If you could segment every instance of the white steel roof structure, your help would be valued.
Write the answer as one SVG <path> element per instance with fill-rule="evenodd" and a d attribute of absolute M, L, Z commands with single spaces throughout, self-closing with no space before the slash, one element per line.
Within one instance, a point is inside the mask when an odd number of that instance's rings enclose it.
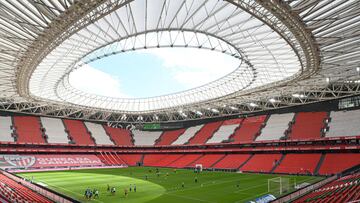
<path fill-rule="evenodd" d="M 4 110 L 43 115 L 115 122 L 162 122 L 197 119 L 258 111 L 308 103 L 343 97 L 359 93 L 360 51 L 360 2 L 356 0 L 291 0 L 287 1 L 275 0 L 89 0 L 83 1 L 61 0 L 8 0 L 0 2 L 0 107 Z M 173 48 L 181 47 L 205 49 L 232 56 L 239 60 L 239 66 L 235 71 L 213 82 L 185 91 L 148 98 L 113 98 L 83 92 L 71 86 L 69 76 L 72 71 L 86 64 L 111 55 L 142 49 L 160 49 L 164 47 Z"/>

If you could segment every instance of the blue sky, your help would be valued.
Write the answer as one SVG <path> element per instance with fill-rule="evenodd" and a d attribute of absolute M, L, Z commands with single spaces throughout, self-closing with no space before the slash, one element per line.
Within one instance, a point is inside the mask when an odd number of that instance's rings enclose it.
<path fill-rule="evenodd" d="M 220 53 L 212 51 L 190 48 L 160 48 L 158 49 L 150 49 L 135 51 L 131 51 L 114 55 L 98 60 L 80 68 L 70 74 L 70 82 L 73 86 L 86 92 L 92 93 L 105 96 L 132 98 L 137 98 L 157 96 L 185 90 L 202 85 L 217 79 L 227 74 L 236 69 L 239 64 L 238 60 L 230 56 Z"/>

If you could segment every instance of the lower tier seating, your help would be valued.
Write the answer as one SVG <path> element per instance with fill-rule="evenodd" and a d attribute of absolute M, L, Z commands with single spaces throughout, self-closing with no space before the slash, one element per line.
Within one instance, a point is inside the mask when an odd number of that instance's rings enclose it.
<path fill-rule="evenodd" d="M 115 153 L 110 152 L 106 152 L 102 153 L 101 151 L 100 155 L 98 155 L 99 158 L 104 164 L 109 165 L 126 165 L 126 163 Z"/>
<path fill-rule="evenodd" d="M 198 164 L 201 164 L 203 168 L 212 168 L 212 164 L 213 166 L 214 164 L 225 156 L 224 154 L 207 154 L 201 157 L 197 160 L 188 166 L 189 167 L 195 167 L 197 163 Z"/>
<path fill-rule="evenodd" d="M 10 202 L 15 203 L 26 203 L 30 202 L 37 203 L 51 203 L 52 201 L 41 195 L 22 185 L 4 175 L 4 174 L 0 173 L 0 193 L 4 198 Z"/>
<path fill-rule="evenodd" d="M 240 168 L 241 171 L 258 172 L 271 172 L 271 170 L 275 167 L 277 163 L 280 159 L 282 155 L 280 154 L 255 154 L 255 155 L 251 157 L 251 158 L 245 165 Z"/>
<path fill-rule="evenodd" d="M 134 166 L 139 162 L 140 162 L 143 156 L 142 154 L 121 154 L 117 153 L 117 156 L 122 160 L 128 165 L 130 166 Z"/>
<path fill-rule="evenodd" d="M 177 160 L 175 161 L 177 162 L 174 162 L 168 165 L 167 167 L 182 168 L 183 168 L 191 164 L 202 156 L 201 154 L 187 154 L 181 157 Z"/>
<path fill-rule="evenodd" d="M 163 161 L 161 160 L 168 156 L 170 155 L 167 154 L 148 154 L 144 155 L 143 165 L 144 164 L 146 166 L 154 166 L 158 164 L 158 163 Z"/>
<path fill-rule="evenodd" d="M 336 180 L 331 182 L 312 192 L 294 201 L 294 203 L 302 203 L 306 202 L 311 203 L 328 203 L 353 202 L 357 202 L 360 198 L 360 173 L 356 173 L 358 174 L 349 175 Z"/>
<path fill-rule="evenodd" d="M 321 155 L 322 154 L 287 154 L 283 160 L 281 162 L 276 168 L 274 171 L 276 173 L 280 173 L 299 174 L 314 174 L 315 170 L 316 167 L 320 159 Z"/>
<path fill-rule="evenodd" d="M 249 159 L 251 155 L 249 154 L 228 154 L 221 160 L 214 165 L 213 168 L 224 169 L 238 169 L 245 161 Z"/>
<path fill-rule="evenodd" d="M 330 153 L 326 154 L 322 164 L 320 168 L 319 173 L 321 175 L 329 175 L 338 173 L 343 171 L 356 165 L 360 164 L 360 153 Z"/>

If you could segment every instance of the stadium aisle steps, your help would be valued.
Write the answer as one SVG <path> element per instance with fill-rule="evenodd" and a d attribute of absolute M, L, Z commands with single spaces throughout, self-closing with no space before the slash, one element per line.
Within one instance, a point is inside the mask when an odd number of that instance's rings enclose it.
<path fill-rule="evenodd" d="M 322 130 L 325 126 L 325 120 L 327 117 L 327 112 L 300 112 L 295 115 L 295 123 L 292 125 L 291 130 L 289 135 L 289 139 L 294 139 L 292 140 L 301 139 L 318 139 L 322 137 Z"/>
<path fill-rule="evenodd" d="M 237 142 L 244 143 L 253 142 L 258 134 L 267 116 L 265 115 L 261 116 L 255 116 L 246 118 L 242 121 L 240 126 L 234 133 L 230 138 L 231 139 L 233 139 L 233 142 Z"/>
<path fill-rule="evenodd" d="M 316 169 L 315 167 L 314 173 L 315 175 L 319 175 L 319 171 L 322 165 L 325 158 L 325 154 L 323 153 L 322 152 L 319 162 L 317 164 Z"/>
<path fill-rule="evenodd" d="M 194 137 L 193 137 L 189 140 L 188 144 L 202 144 L 206 143 L 207 140 L 212 137 L 214 133 L 218 130 L 221 125 L 223 121 L 219 121 L 217 122 L 213 122 L 205 124 L 200 130 L 200 131 L 195 134 Z"/>
<path fill-rule="evenodd" d="M 116 145 L 121 145 L 130 146 L 134 145 L 132 139 L 131 132 L 128 130 L 120 128 L 114 128 L 104 125 L 104 128 L 107 133 L 111 138 Z"/>
<path fill-rule="evenodd" d="M 166 145 L 171 145 L 174 141 L 178 139 L 178 137 L 182 135 L 185 131 L 187 129 L 177 129 L 179 130 L 164 131 L 155 145 L 157 146 Z"/>
<path fill-rule="evenodd" d="M 270 171 L 274 166 L 279 159 L 280 159 L 282 155 L 280 154 L 256 154 L 250 158 L 249 161 L 240 168 L 241 171 L 260 172 L 270 172 Z"/>
<path fill-rule="evenodd" d="M 286 155 L 280 162 L 277 166 L 272 172 L 277 173 L 301 174 L 314 174 L 316 167 L 317 166 L 322 155 L 318 153 L 317 154 L 313 153 L 315 154 L 286 154 Z"/>
<path fill-rule="evenodd" d="M 40 121 L 38 117 L 30 116 L 14 116 L 13 119 L 16 130 L 17 136 L 18 134 L 17 141 L 19 143 L 46 143 L 46 142 L 42 134 Z"/>
<path fill-rule="evenodd" d="M 131 166 L 136 166 L 136 165 L 139 161 L 140 163 L 143 156 L 142 154 L 122 154 L 118 153 L 118 155 L 121 159 L 122 160 L 128 165 Z"/>
<path fill-rule="evenodd" d="M 276 162 L 272 169 L 271 168 L 270 173 L 273 173 L 275 169 L 279 166 L 285 157 L 287 155 L 283 154 L 279 160 L 277 161 Z"/>
<path fill-rule="evenodd" d="M 223 156 L 212 164 L 209 168 L 214 168 L 215 165 L 223 160 L 227 155 L 225 154 L 223 154 Z"/>
<path fill-rule="evenodd" d="M 90 145 L 95 144 L 94 141 L 86 128 L 86 127 L 82 121 L 64 119 L 63 121 L 70 136 L 75 143 L 79 145 Z"/>
<path fill-rule="evenodd" d="M 352 167 L 357 165 L 360 164 L 360 153 L 327 153 L 321 166 L 319 172 L 320 175 L 329 175 L 338 173 Z"/>

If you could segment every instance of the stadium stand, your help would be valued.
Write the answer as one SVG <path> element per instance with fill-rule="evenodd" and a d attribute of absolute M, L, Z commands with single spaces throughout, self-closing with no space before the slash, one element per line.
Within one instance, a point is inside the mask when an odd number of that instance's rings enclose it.
<path fill-rule="evenodd" d="M 174 141 L 178 139 L 178 137 L 182 135 L 185 131 L 185 129 L 177 129 L 179 130 L 164 131 L 155 145 L 171 145 Z"/>
<path fill-rule="evenodd" d="M 116 153 L 119 158 L 124 161 L 127 165 L 131 166 L 135 166 L 138 162 L 140 162 L 143 156 L 142 154 L 122 154 Z"/>
<path fill-rule="evenodd" d="M 33 202 L 40 203 L 49 203 L 53 202 L 46 198 L 24 186 L 11 179 L 4 175 L 4 174 L 0 173 L 0 193 L 4 198 L 10 202 L 14 203 L 18 202 L 19 203 Z"/>
<path fill-rule="evenodd" d="M 225 156 L 224 154 L 206 154 L 204 155 L 194 162 L 191 164 L 187 166 L 190 167 L 195 167 L 196 164 L 201 164 L 203 168 L 210 168 L 217 162 Z"/>
<path fill-rule="evenodd" d="M 273 172 L 276 173 L 300 174 L 309 174 L 313 175 L 315 171 L 317 165 L 320 160 L 321 154 L 287 154 L 285 157 Z"/>
<path fill-rule="evenodd" d="M 256 172 L 271 172 L 271 171 L 277 164 L 280 160 L 282 156 L 281 154 L 254 154 L 256 155 L 252 156 L 250 160 L 244 165 L 240 168 L 241 171 Z"/>
<path fill-rule="evenodd" d="M 208 139 L 210 139 L 217 130 L 218 130 L 222 123 L 222 121 L 217 121 L 219 122 L 214 122 L 208 123 L 203 126 L 200 131 L 199 131 L 189 140 L 189 144 L 202 144 L 206 143 Z"/>
<path fill-rule="evenodd" d="M 104 128 L 109 136 L 110 136 L 111 140 L 117 145 L 121 145 L 132 146 L 133 144 L 133 139 L 131 133 L 131 131 L 125 129 L 119 128 L 114 128 L 107 126 L 104 125 Z"/>
<path fill-rule="evenodd" d="M 59 143 L 68 144 L 69 142 L 68 135 L 65 131 L 65 128 L 63 123 L 61 119 L 50 118 L 44 117 L 40 117 L 42 125 L 45 130 L 45 134 L 47 135 L 47 139 L 48 143 Z"/>
<path fill-rule="evenodd" d="M 224 121 L 220 127 L 214 134 L 206 143 L 220 143 L 224 140 L 228 140 L 229 138 L 239 126 L 242 120 L 243 119 L 230 119 L 232 120 L 228 120 Z"/>
<path fill-rule="evenodd" d="M 251 156 L 250 154 L 228 154 L 213 166 L 212 168 L 225 169 L 237 169 L 248 160 Z"/>
<path fill-rule="evenodd" d="M 40 121 L 38 117 L 26 116 L 14 116 L 13 119 L 16 135 L 17 133 L 17 137 L 16 139 L 18 143 L 45 143 L 45 140 L 42 134 L 41 128 Z"/>
<path fill-rule="evenodd" d="M 314 203 L 321 203 L 325 202 L 329 203 L 348 202 L 357 202 L 360 198 L 360 172 L 355 174 L 349 175 L 336 180 L 331 182 L 312 192 L 294 201 L 294 203 L 301 203 L 305 202 Z"/>
<path fill-rule="evenodd" d="M 319 170 L 319 174 L 322 175 L 329 175 L 338 173 L 343 171 L 356 165 L 360 164 L 360 153 L 326 153 L 325 157 Z"/>
<path fill-rule="evenodd" d="M 176 161 L 183 156 L 185 155 L 182 154 L 169 154 L 167 155 L 160 160 L 160 161 L 156 163 L 152 163 L 152 166 L 157 167 L 165 167 Z"/>
<path fill-rule="evenodd" d="M 158 164 L 159 163 L 161 163 L 164 158 L 168 156 L 167 154 L 146 154 L 145 156 L 144 154 L 143 164 L 146 166 L 154 166 Z"/>
<path fill-rule="evenodd" d="M 11 117 L 7 116 L 7 117 L 0 116 L 0 142 L 14 142 L 14 139 L 12 135 L 13 132 L 11 128 L 12 124 L 12 122 Z"/>
<path fill-rule="evenodd" d="M 203 126 L 204 125 L 198 125 L 196 126 L 190 127 L 186 129 L 184 133 L 177 138 L 177 140 L 176 140 L 171 144 L 174 145 L 179 145 L 187 143 L 191 137 L 192 138 Z"/>
<path fill-rule="evenodd" d="M 111 141 L 109 136 L 107 135 L 105 130 L 101 124 L 97 124 L 88 122 L 84 122 L 84 123 L 88 130 L 91 134 L 91 135 L 95 140 L 96 144 L 110 145 L 114 145 L 115 144 Z"/>
<path fill-rule="evenodd" d="M 88 145 L 95 144 L 93 139 L 86 128 L 83 122 L 81 121 L 76 120 L 72 120 L 64 119 L 63 121 L 70 136 L 72 141 L 79 145 Z"/>
<path fill-rule="evenodd" d="M 286 114 L 275 114 L 271 115 L 267 121 L 266 125 L 262 130 L 260 134 L 256 139 L 256 141 L 278 140 L 285 136 L 285 132 L 289 129 L 289 124 L 293 119 L 294 117 L 294 113 L 288 113 Z"/>
<path fill-rule="evenodd" d="M 327 117 L 327 112 L 300 112 L 295 115 L 295 121 L 291 128 L 291 130 L 289 136 L 290 139 L 317 139 L 322 137 L 322 131 L 325 126 L 325 120 Z"/>
<path fill-rule="evenodd" d="M 109 165 L 126 165 L 126 164 L 116 153 L 110 152 L 100 152 L 100 155 L 98 155 L 99 158 L 104 164 Z"/>
<path fill-rule="evenodd" d="M 160 131 L 146 131 L 134 130 L 133 132 L 132 130 L 134 141 L 134 145 L 155 145 L 155 141 L 161 136 L 162 132 Z"/>
<path fill-rule="evenodd" d="M 182 168 L 183 168 L 191 164 L 201 157 L 203 155 L 199 154 L 187 154 L 183 156 L 179 158 L 179 159 L 172 163 L 168 165 L 167 166 L 167 167 Z"/>
<path fill-rule="evenodd" d="M 230 138 L 234 140 L 234 142 L 252 142 L 254 141 L 256 136 L 257 136 L 267 117 L 266 115 L 261 115 L 263 116 L 256 116 L 245 118 L 241 123 L 240 129 L 239 127 Z"/>
<path fill-rule="evenodd" d="M 352 111 L 332 111 L 330 114 L 330 122 L 328 123 L 329 129 L 328 133 L 327 131 L 326 133 L 326 137 L 332 137 L 353 136 L 359 136 L 360 134 L 360 126 L 358 121 L 360 120 L 360 110 L 354 110 Z"/>

